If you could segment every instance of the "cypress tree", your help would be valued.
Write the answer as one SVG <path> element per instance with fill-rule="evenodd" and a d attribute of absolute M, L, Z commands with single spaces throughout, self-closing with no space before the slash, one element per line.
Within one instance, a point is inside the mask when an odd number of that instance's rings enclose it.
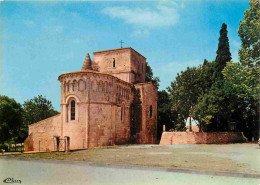
<path fill-rule="evenodd" d="M 229 40 L 227 34 L 228 33 L 227 28 L 227 26 L 224 22 L 220 31 L 220 35 L 219 40 L 217 54 L 215 62 L 215 78 L 223 78 L 222 71 L 226 65 L 227 62 L 231 61 L 231 56 L 229 44 Z"/>

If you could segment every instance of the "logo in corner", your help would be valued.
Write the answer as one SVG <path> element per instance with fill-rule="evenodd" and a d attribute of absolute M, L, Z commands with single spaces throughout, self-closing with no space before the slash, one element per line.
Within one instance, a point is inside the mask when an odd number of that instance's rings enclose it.
<path fill-rule="evenodd" d="M 2 181 L 5 183 L 20 183 L 21 185 L 21 180 L 16 180 L 13 178 L 7 178 Z"/>

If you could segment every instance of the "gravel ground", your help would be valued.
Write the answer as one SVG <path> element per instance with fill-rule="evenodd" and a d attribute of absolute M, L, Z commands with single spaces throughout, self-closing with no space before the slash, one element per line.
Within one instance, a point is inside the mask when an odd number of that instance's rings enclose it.
<path fill-rule="evenodd" d="M 260 174 L 260 147 L 255 144 L 227 144 L 225 145 L 135 145 L 101 148 L 91 149 L 71 152 L 67 153 L 61 152 L 55 152 L 32 154 L 14 155 L 18 157 L 25 157 L 40 158 L 77 161 L 87 161 L 100 163 L 125 164 L 149 166 L 173 167 L 194 169 L 213 170 L 224 171 L 239 172 L 256 174 Z"/>

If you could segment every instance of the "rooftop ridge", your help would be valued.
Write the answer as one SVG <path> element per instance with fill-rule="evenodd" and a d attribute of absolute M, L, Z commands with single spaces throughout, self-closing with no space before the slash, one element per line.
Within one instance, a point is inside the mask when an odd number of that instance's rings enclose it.
<path fill-rule="evenodd" d="M 130 85 L 133 85 L 133 83 L 128 82 L 121 79 L 117 77 L 110 74 L 98 72 L 99 71 L 87 70 L 83 70 L 79 71 L 76 71 L 72 72 L 64 73 L 60 75 L 59 74 L 58 80 L 59 80 L 61 76 L 66 75 L 74 74 L 87 73 L 93 73 L 97 74 L 106 75 L 119 80 L 120 81 L 126 83 Z"/>
<path fill-rule="evenodd" d="M 58 114 L 50 117 L 49 117 L 34 123 L 30 124 L 29 125 L 29 126 L 41 123 L 44 121 L 48 120 L 61 115 L 61 113 Z"/>
<path fill-rule="evenodd" d="M 107 52 L 121 50 L 129 49 L 132 50 L 140 55 L 144 58 L 146 59 L 146 57 L 145 57 L 141 54 L 131 47 L 127 47 L 123 48 L 119 48 L 106 50 L 97 51 L 93 52 L 93 54 L 98 53 Z"/>

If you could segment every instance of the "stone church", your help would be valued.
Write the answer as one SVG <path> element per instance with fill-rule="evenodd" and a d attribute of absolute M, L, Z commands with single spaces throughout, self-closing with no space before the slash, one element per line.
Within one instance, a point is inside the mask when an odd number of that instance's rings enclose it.
<path fill-rule="evenodd" d="M 94 52 L 94 58 L 92 61 L 88 53 L 85 59 L 81 70 L 62 74 L 58 78 L 61 84 L 61 113 L 57 115 L 38 122 L 33 124 L 29 125 L 29 135 L 25 141 L 25 151 L 59 151 L 73 149 L 81 149 L 102 146 L 118 145 L 134 143 L 139 144 L 152 144 L 156 142 L 157 126 L 157 88 L 150 82 L 145 82 L 146 58 L 132 48 L 128 47 Z"/>

